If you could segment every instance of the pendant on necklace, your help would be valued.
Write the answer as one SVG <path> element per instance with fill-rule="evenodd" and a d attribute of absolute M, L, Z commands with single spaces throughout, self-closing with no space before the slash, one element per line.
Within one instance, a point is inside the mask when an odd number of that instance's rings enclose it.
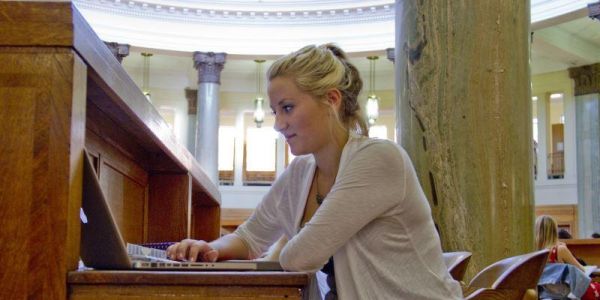
<path fill-rule="evenodd" d="M 316 201 L 320 206 L 323 203 L 324 197 L 317 193 L 316 196 Z"/>

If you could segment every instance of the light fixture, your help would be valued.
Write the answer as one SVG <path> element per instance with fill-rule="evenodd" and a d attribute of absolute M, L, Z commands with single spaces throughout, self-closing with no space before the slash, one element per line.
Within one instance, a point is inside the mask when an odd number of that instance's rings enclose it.
<path fill-rule="evenodd" d="M 376 56 L 368 56 L 367 59 L 369 59 L 370 66 L 369 79 L 369 95 L 367 99 L 366 107 L 367 119 L 370 126 L 374 125 L 379 115 L 379 97 L 374 93 L 375 85 L 375 61 L 380 57 Z"/>
<path fill-rule="evenodd" d="M 253 61 L 255 61 L 257 66 L 256 69 L 256 83 L 257 95 L 254 101 L 254 108 L 255 106 L 254 115 L 254 121 L 256 124 L 257 128 L 260 128 L 263 122 L 264 122 L 265 112 L 263 108 L 264 99 L 262 96 L 262 76 L 263 78 L 262 69 L 262 64 L 266 61 L 257 59 Z"/>
<path fill-rule="evenodd" d="M 141 54 L 143 57 L 143 76 L 142 91 L 145 96 L 146 96 L 147 100 L 151 102 L 151 94 L 149 88 L 149 73 L 150 63 L 149 58 L 154 55 L 151 53 L 142 52 Z"/>

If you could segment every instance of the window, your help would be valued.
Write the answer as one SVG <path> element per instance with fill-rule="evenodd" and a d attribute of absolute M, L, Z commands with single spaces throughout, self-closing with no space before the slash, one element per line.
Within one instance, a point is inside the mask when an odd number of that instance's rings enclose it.
<path fill-rule="evenodd" d="M 549 95 L 548 104 L 548 122 L 550 130 L 547 134 L 548 138 L 547 147 L 548 151 L 547 160 L 547 175 L 548 179 L 559 179 L 564 178 L 564 156 L 564 121 L 565 123 L 564 114 L 564 94 L 560 93 L 553 93 Z"/>
<path fill-rule="evenodd" d="M 253 127 L 246 128 L 246 134 L 244 154 L 244 185 L 269 185 L 274 181 L 276 173 L 276 148 L 277 134 L 272 127 L 263 127 L 259 128 Z"/>
<path fill-rule="evenodd" d="M 234 162 L 235 140 L 235 127 L 231 126 L 220 126 L 218 134 L 218 159 L 219 181 L 220 185 L 232 185 L 234 178 Z"/>
<path fill-rule="evenodd" d="M 374 125 L 376 126 L 371 126 L 369 129 L 369 137 L 384 139 L 388 139 L 388 131 L 386 126 L 384 125 Z"/>

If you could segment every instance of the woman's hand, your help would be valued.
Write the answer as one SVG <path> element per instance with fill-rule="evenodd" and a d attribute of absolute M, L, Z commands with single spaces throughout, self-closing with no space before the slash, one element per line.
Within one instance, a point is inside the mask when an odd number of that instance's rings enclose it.
<path fill-rule="evenodd" d="M 166 251 L 169 258 L 174 260 L 187 261 L 196 262 L 194 261 L 215 262 L 219 257 L 219 251 L 211 247 L 208 242 L 201 240 L 185 239 L 168 247 Z"/>

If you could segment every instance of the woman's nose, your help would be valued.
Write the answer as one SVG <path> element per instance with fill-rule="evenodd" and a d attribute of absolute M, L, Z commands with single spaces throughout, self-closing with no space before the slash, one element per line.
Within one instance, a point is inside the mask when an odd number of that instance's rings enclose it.
<path fill-rule="evenodd" d="M 278 115 L 275 115 L 274 131 L 281 132 L 285 130 L 287 126 L 287 124 L 284 119 L 284 118 Z"/>

